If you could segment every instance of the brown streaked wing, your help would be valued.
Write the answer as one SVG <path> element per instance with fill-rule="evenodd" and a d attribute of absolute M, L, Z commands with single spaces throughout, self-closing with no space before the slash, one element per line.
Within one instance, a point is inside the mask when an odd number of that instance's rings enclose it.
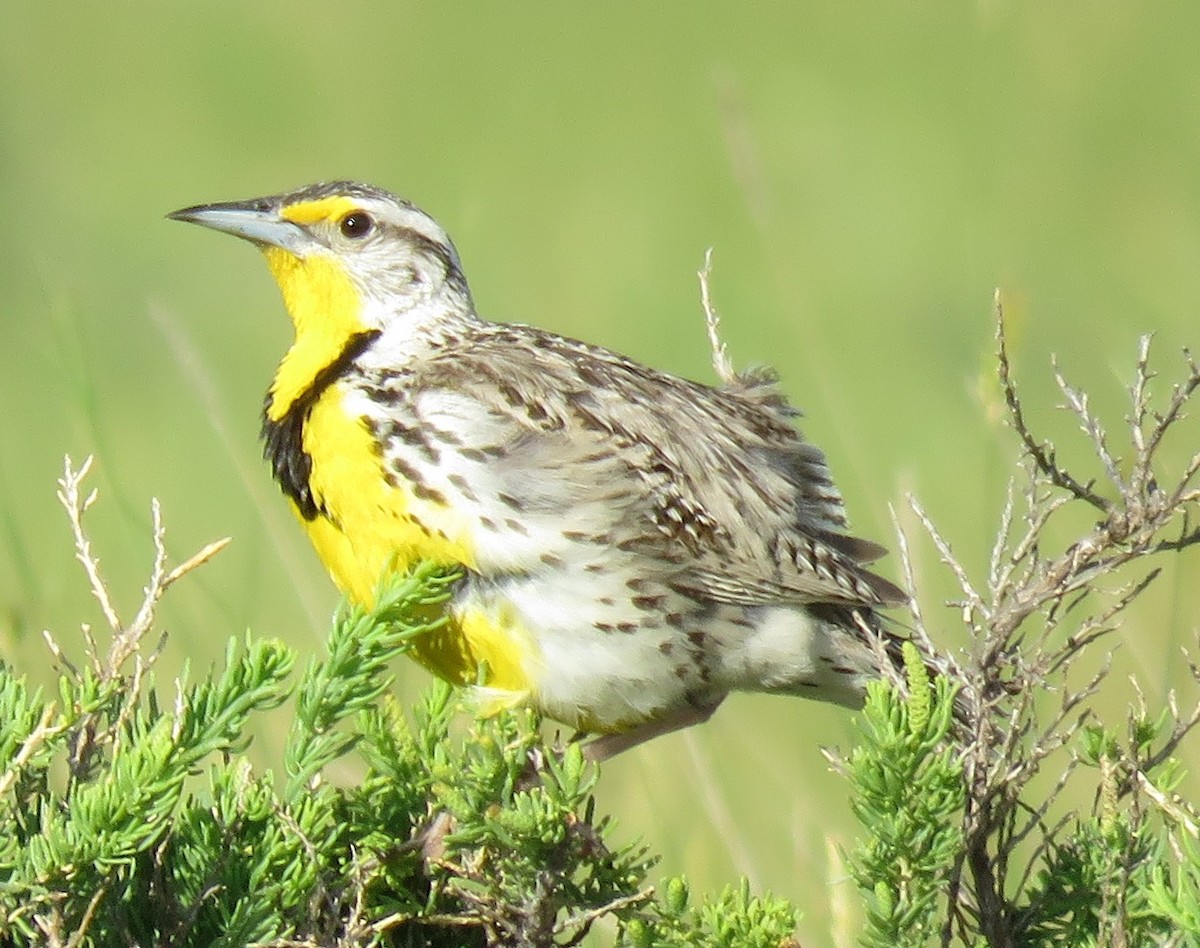
<path fill-rule="evenodd" d="M 847 535 L 843 505 L 820 449 L 804 441 L 791 422 L 795 414 L 764 374 L 726 388 L 714 388 L 655 371 L 609 351 L 521 325 L 481 323 L 459 341 L 415 369 L 415 384 L 445 387 L 478 399 L 488 410 L 505 413 L 530 432 L 570 438 L 572 430 L 604 434 L 629 461 L 629 492 L 638 494 L 646 515 L 637 528 L 613 541 L 674 565 L 681 587 L 712 601 L 754 605 L 826 602 L 867 606 L 893 605 L 908 600 L 902 589 L 862 567 L 885 552 L 878 544 Z M 560 468 L 546 476 L 570 476 Z"/>

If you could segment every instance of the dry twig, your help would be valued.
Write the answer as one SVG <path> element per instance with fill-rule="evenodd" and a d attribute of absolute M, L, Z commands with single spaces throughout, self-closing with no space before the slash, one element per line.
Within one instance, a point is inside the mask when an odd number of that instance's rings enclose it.
<path fill-rule="evenodd" d="M 227 537 L 209 544 L 177 566 L 168 569 L 164 529 L 159 503 L 154 499 L 151 506 L 154 554 L 150 579 L 143 591 L 143 597 L 132 622 L 125 624 L 115 608 L 85 527 L 84 518 L 97 496 L 96 489 L 84 493 L 83 484 L 92 468 L 93 459 L 90 455 L 76 468 L 69 456 L 64 459 L 64 467 L 57 495 L 67 515 L 73 535 L 76 555 L 111 633 L 108 648 L 103 652 L 86 625 L 82 627 L 92 665 L 102 689 L 111 688 L 125 673 L 124 668 L 133 659 L 130 688 L 124 694 L 139 695 L 141 679 L 160 653 L 165 638 L 147 655 L 141 654 L 140 643 L 154 626 L 157 605 L 168 588 L 184 576 L 210 560 L 231 541 Z M 96 748 L 117 742 L 134 708 L 124 705 L 103 732 L 97 732 L 97 715 L 90 715 L 77 727 L 71 756 L 70 779 L 75 780 L 88 773 Z M 60 659 L 64 652 L 47 630 L 44 635 L 53 655 Z"/>
<path fill-rule="evenodd" d="M 1022 444 L 1025 483 L 1020 493 L 1010 484 L 989 560 L 986 585 L 977 584 L 922 506 L 910 496 L 910 506 L 962 593 L 956 605 L 973 639 L 972 658 L 956 667 L 967 726 L 961 735 L 967 785 L 964 858 L 951 883 L 956 923 L 964 933 L 968 923 L 992 945 L 1009 946 L 1020 942 L 1022 923 L 1008 881 L 1018 845 L 1040 830 L 1035 854 L 1017 869 L 1021 888 L 1046 856 L 1066 822 L 1046 826 L 1052 806 L 1080 764 L 1073 753 L 1042 804 L 1027 806 L 1021 793 L 1050 758 L 1069 746 L 1090 716 L 1089 704 L 1108 674 L 1108 659 L 1080 686 L 1061 685 L 1058 708 L 1039 724 L 1035 698 L 1055 681 L 1065 681 L 1075 662 L 1097 641 L 1119 629 L 1121 618 L 1160 574 L 1156 567 L 1113 586 L 1109 581 L 1135 561 L 1200 545 L 1199 451 L 1191 455 L 1178 475 L 1169 478 L 1159 456 L 1200 384 L 1200 368 L 1185 351 L 1186 377 L 1172 388 L 1164 409 L 1154 408 L 1149 335 L 1139 340 L 1127 417 L 1128 457 L 1122 458 L 1084 391 L 1072 385 L 1056 363 L 1053 376 L 1091 451 L 1099 476 L 1084 478 L 1060 463 L 1055 446 L 1033 434 L 1012 370 L 999 291 L 995 303 L 998 372 L 1010 425 Z M 1181 718 L 1172 702 L 1173 727 L 1152 752 L 1116 761 L 1108 782 L 1113 800 L 1141 791 L 1168 814 L 1174 805 L 1148 783 L 1145 774 L 1165 761 L 1200 720 L 1200 708 Z M 1064 547 L 1056 548 L 1052 536 L 1061 512 L 1084 503 L 1102 516 L 1094 527 Z M 1108 893 L 1103 913 L 1120 931 L 1121 893 Z M 919 647 L 929 651 L 924 615 L 914 602 L 911 614 Z M 900 530 L 900 555 L 910 589 L 914 579 L 907 539 Z M 1177 819 L 1190 833 L 1197 822 L 1180 810 Z M 942 933 L 946 945 L 953 938 L 952 925 Z"/>
<path fill-rule="evenodd" d="M 719 332 L 720 318 L 712 302 L 710 284 L 712 272 L 713 248 L 706 250 L 704 265 L 697 273 L 700 282 L 701 298 L 706 320 L 706 327 L 710 344 L 713 368 L 720 381 L 724 384 L 731 384 L 738 381 L 738 376 L 729 356 L 726 344 L 721 340 Z"/>

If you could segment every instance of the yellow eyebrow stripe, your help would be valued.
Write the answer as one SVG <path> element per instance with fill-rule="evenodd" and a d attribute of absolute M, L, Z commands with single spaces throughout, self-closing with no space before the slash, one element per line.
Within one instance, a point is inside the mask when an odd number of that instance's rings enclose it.
<path fill-rule="evenodd" d="M 359 210 L 359 205 L 351 198 L 344 196 L 334 196 L 311 201 L 304 201 L 286 206 L 279 212 L 282 218 L 298 225 L 306 225 L 329 220 L 337 220 L 349 212 Z"/>

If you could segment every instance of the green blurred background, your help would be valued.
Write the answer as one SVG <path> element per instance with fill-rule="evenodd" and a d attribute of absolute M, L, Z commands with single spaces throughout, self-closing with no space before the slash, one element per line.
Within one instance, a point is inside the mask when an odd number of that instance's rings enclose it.
<path fill-rule="evenodd" d="M 1071 438 L 1050 378 L 1051 352 L 1116 425 L 1138 335 L 1152 330 L 1165 379 L 1177 375 L 1179 347 L 1200 344 L 1200 5 L 1075 2 L 700 4 L 341 5 L 275 0 L 254 4 L 7 4 L 0 44 L 0 306 L 0 641 L 4 655 L 44 681 L 50 674 L 42 627 L 77 649 L 79 621 L 97 621 L 53 494 L 63 455 L 96 454 L 101 501 L 91 525 L 120 606 L 132 610 L 150 563 L 148 498 L 162 499 L 171 553 L 180 559 L 211 538 L 232 534 L 234 545 L 169 596 L 161 615 L 170 635 L 159 678 L 214 662 L 231 632 L 280 635 L 307 652 L 319 646 L 337 597 L 258 458 L 258 405 L 290 331 L 265 268 L 246 245 L 163 220 L 164 212 L 192 203 L 249 197 L 336 176 L 364 179 L 410 196 L 453 233 L 484 316 L 528 322 L 604 344 L 681 375 L 712 379 L 694 270 L 715 245 L 714 293 L 737 364 L 773 363 L 839 476 L 857 531 L 895 544 L 888 508 L 915 491 L 973 570 L 982 570 L 1015 452 L 987 381 L 992 287 L 1003 286 L 1030 413 L 1042 432 Z M 803 944 L 821 947 L 854 928 L 854 891 L 830 853 L 854 835 L 842 780 L 828 773 L 818 746 L 850 743 L 851 715 L 796 700 L 736 697 L 704 728 L 658 741 L 606 766 L 599 803 L 664 855 L 663 872 L 684 872 L 706 889 L 743 874 L 804 907 Z M 1137 672 L 1153 701 L 1175 686 L 1193 704 L 1179 652 L 1198 624 L 1200 558 L 1193 552 L 1170 568 L 1114 641 L 1117 669 L 1101 707 L 1117 722 L 1128 698 L 1125 675 Z M 948 648 L 963 646 L 954 612 L 938 605 L 951 591 L 927 543 L 917 543 L 923 599 Z M 278 728 L 263 733 L 253 753 L 278 767 Z M 1170 454 L 1175 468 L 1200 440 L 1195 424 Z M 424 673 L 404 668 L 399 687 L 415 693 Z M 1086 458 L 1077 441 L 1062 443 L 1068 462 Z M 1197 741 L 1186 752 L 1196 797 Z"/>

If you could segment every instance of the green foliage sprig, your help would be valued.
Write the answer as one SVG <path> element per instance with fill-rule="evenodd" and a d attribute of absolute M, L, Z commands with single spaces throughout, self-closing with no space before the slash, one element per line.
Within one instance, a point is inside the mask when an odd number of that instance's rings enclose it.
<path fill-rule="evenodd" d="M 640 844 L 613 845 L 611 820 L 595 815 L 596 771 L 575 743 L 563 749 L 545 745 L 533 713 L 512 710 L 462 728 L 459 702 L 449 685 L 434 686 L 408 718 L 390 693 L 390 663 L 444 621 L 440 607 L 460 575 L 426 564 L 382 584 L 373 609 L 345 608 L 335 617 L 324 658 L 311 658 L 295 683 L 296 654 L 279 643 L 247 637 L 230 643 L 223 666 L 190 683 L 186 672 L 166 699 L 151 671 L 158 651 L 143 648 L 159 599 L 170 585 L 220 550 L 217 543 L 169 571 L 156 506 L 153 574 L 135 619 L 126 625 L 113 608 L 82 522 L 96 495 L 80 490 L 89 464 L 75 470 L 68 461 L 59 489 L 75 535 L 77 552 L 111 633 L 104 650 L 88 631 L 78 666 L 56 640 L 48 639 L 59 666 L 57 700 L 49 700 L 10 668 L 0 666 L 0 939 L 4 944 L 189 946 L 578 945 L 603 918 L 620 945 L 785 945 L 795 925 L 795 912 L 780 900 L 754 898 L 744 883 L 689 911 L 686 882 L 673 879 L 662 902 L 645 880 L 654 861 Z M 281 776 L 254 770 L 244 754 L 255 717 L 283 705 L 294 709 Z"/>
<path fill-rule="evenodd" d="M 926 945 L 941 927 L 948 885 L 962 846 L 963 764 L 946 740 L 953 719 L 955 687 L 948 678 L 938 677 L 932 682 L 914 644 L 905 642 L 903 647 L 908 683 L 906 697 L 883 681 L 870 683 L 861 725 L 862 739 L 844 767 L 853 787 L 852 810 L 868 832 L 849 861 L 853 873 L 867 900 L 867 925 L 861 941 L 872 948 L 903 948 Z"/>

